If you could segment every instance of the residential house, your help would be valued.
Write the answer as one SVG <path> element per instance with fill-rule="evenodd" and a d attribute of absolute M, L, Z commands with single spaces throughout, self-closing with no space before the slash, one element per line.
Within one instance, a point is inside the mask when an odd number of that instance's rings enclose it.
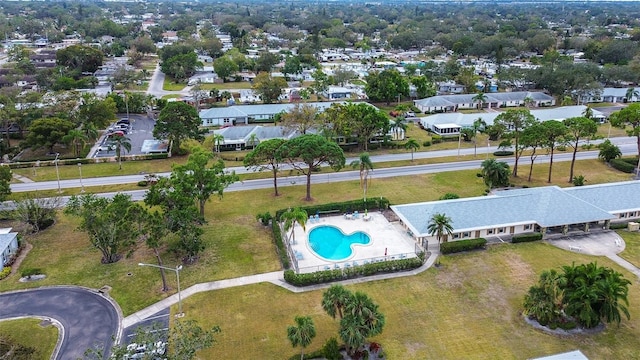
<path fill-rule="evenodd" d="M 12 228 L 4 228 L 0 230 L 0 259 L 2 267 L 8 266 L 11 261 L 17 254 L 19 249 L 18 236 L 18 232 L 11 232 Z"/>
<path fill-rule="evenodd" d="M 286 104 L 270 104 L 248 105 L 237 105 L 225 107 L 213 108 L 200 111 L 200 117 L 202 121 L 202 126 L 208 127 L 213 126 L 225 126 L 246 125 L 257 122 L 272 122 L 276 114 L 288 111 L 296 105 L 288 103 Z M 335 103 L 327 102 L 309 102 L 308 105 L 318 107 L 319 111 L 323 111 Z"/>
<path fill-rule="evenodd" d="M 351 98 L 352 94 L 352 90 L 348 88 L 344 87 L 333 86 L 329 86 L 326 90 L 320 93 L 323 96 L 330 100 L 347 99 Z"/>
<path fill-rule="evenodd" d="M 534 107 L 546 107 L 555 105 L 555 98 L 541 92 L 529 92 L 524 91 L 520 92 L 485 93 L 485 99 L 481 105 L 482 108 L 494 108 L 515 107 L 528 105 Z M 478 103 L 474 99 L 478 94 L 458 94 L 456 95 L 442 95 L 416 100 L 414 100 L 414 105 L 423 112 L 427 113 L 446 112 L 454 112 L 460 109 L 473 109 L 478 107 Z"/>

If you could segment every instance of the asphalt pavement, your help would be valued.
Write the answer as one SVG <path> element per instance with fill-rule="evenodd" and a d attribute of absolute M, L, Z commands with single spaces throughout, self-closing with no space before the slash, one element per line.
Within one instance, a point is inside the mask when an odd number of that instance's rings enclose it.
<path fill-rule="evenodd" d="M 153 131 L 155 124 L 155 120 L 149 117 L 145 114 L 129 114 L 130 124 L 128 132 L 125 136 L 130 139 L 131 147 L 131 151 L 123 150 L 123 155 L 138 155 L 142 154 L 142 146 L 145 140 L 154 140 Z M 106 132 L 98 141 L 97 144 L 91 151 L 92 156 L 97 158 L 110 157 L 115 156 L 115 150 L 98 150 L 100 146 L 104 146 L 107 140 Z M 126 118 L 128 115 L 119 114 L 118 118 Z"/>
<path fill-rule="evenodd" d="M 113 338 L 119 339 L 122 314 L 117 304 L 94 290 L 69 286 L 62 286 L 58 287 L 48 287 L 4 293 L 0 294 L 0 319 L 20 317 L 30 317 L 34 316 L 54 319 L 63 327 L 63 337 L 55 359 L 71 360 L 82 358 L 85 351 L 96 346 L 110 350 L 113 344 Z"/>

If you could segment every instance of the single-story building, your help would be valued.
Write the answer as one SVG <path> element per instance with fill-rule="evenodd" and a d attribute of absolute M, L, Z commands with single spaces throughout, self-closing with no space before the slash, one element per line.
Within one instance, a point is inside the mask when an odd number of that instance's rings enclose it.
<path fill-rule="evenodd" d="M 335 86 L 329 86 L 325 91 L 321 92 L 321 96 L 322 95 L 330 100 L 344 99 L 348 99 L 351 98 L 352 92 L 352 90 L 348 88 Z"/>
<path fill-rule="evenodd" d="M 0 230 L 0 252 L 1 254 L 0 259 L 2 267 L 5 267 L 11 261 L 13 257 L 17 255 L 19 247 L 18 238 L 18 232 L 11 232 L 12 228 L 4 228 Z"/>
<path fill-rule="evenodd" d="M 441 135 L 444 135 L 440 129 L 444 127 L 454 125 L 463 128 L 470 128 L 477 119 L 481 119 L 488 125 L 493 125 L 496 117 L 502 112 L 492 112 L 467 114 L 457 113 L 441 113 L 419 118 L 419 122 L 422 127 Z M 584 116 L 585 111 L 587 107 L 583 105 L 543 109 L 535 109 L 530 111 L 533 116 L 540 122 L 552 120 L 556 120 L 561 121 L 568 118 Z M 605 121 L 606 117 L 603 113 L 595 109 L 592 109 L 592 117 L 599 122 Z M 456 136 L 459 133 L 451 133 Z"/>
<path fill-rule="evenodd" d="M 485 93 L 485 99 L 481 108 L 497 108 L 525 106 L 528 101 L 532 107 L 546 107 L 555 105 L 555 98 L 541 92 L 529 92 L 524 91 L 520 92 Z M 454 112 L 460 109 L 473 109 L 478 107 L 478 102 L 474 100 L 477 94 L 458 94 L 454 95 L 445 95 L 435 96 L 418 100 L 414 100 L 414 105 L 421 111 L 426 113 L 441 112 Z"/>
<path fill-rule="evenodd" d="M 553 186 L 499 191 L 492 195 L 469 198 L 418 203 L 390 206 L 415 241 L 424 247 L 429 242 L 437 241 L 436 236 L 428 231 L 429 220 L 435 213 L 444 214 L 450 218 L 453 229 L 452 235 L 446 237 L 448 241 L 478 238 L 496 237 L 533 232 L 540 232 L 545 235 L 556 233 L 566 234 L 570 232 L 589 232 L 592 227 L 608 228 L 611 221 L 626 221 L 640 218 L 640 181 L 623 182 L 568 188 Z"/>
<path fill-rule="evenodd" d="M 212 108 L 200 111 L 199 115 L 202 121 L 202 126 L 208 127 L 211 126 L 225 126 L 246 125 L 253 122 L 272 122 L 275 115 L 282 112 L 286 112 L 293 108 L 295 104 L 289 103 L 284 104 L 269 104 L 247 105 L 237 105 L 225 107 Z M 319 111 L 324 111 L 336 102 L 308 102 L 307 105 L 313 106 L 319 109 Z"/>
<path fill-rule="evenodd" d="M 252 125 L 248 126 L 238 126 L 228 127 L 212 131 L 215 134 L 222 135 L 223 138 L 219 145 L 221 150 L 241 150 L 247 148 L 253 148 L 263 141 L 279 138 L 280 139 L 288 140 L 299 135 L 296 131 L 285 128 L 281 126 L 271 126 Z"/>

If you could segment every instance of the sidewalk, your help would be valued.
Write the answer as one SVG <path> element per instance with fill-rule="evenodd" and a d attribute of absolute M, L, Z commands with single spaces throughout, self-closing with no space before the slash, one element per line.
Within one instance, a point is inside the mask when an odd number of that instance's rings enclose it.
<path fill-rule="evenodd" d="M 184 299 L 192 295 L 202 292 L 266 282 L 285 288 L 292 292 L 298 293 L 317 290 L 327 288 L 333 285 L 338 284 L 347 285 L 380 280 L 397 278 L 416 275 L 425 271 L 431 267 L 435 262 L 439 254 L 437 246 L 430 246 L 429 252 L 429 256 L 421 267 L 410 271 L 384 274 L 369 276 L 324 284 L 320 284 L 303 287 L 297 287 L 285 282 L 283 271 L 272 272 L 210 282 L 197 284 L 181 291 L 181 297 Z M 174 294 L 148 307 L 126 317 L 122 322 L 122 328 L 126 328 L 138 323 L 162 310 L 178 303 L 178 294 Z"/>

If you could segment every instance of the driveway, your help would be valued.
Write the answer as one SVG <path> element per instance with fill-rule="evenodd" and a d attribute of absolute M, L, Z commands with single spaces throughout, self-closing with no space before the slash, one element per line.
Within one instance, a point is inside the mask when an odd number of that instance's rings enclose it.
<path fill-rule="evenodd" d="M 48 287 L 4 293 L 0 294 L 0 319 L 35 316 L 55 319 L 62 326 L 64 334 L 55 359 L 77 359 L 82 358 L 85 351 L 97 345 L 106 349 L 110 350 L 113 344 L 113 339 L 119 337 L 121 318 L 121 313 L 117 304 L 98 293 L 89 289 L 77 287 Z"/>
<path fill-rule="evenodd" d="M 557 235 L 547 240 L 550 244 L 563 249 L 595 256 L 610 256 L 618 254 L 624 250 L 625 244 L 621 237 L 615 231 L 593 231 L 589 233 L 584 233 L 564 235 Z"/>

